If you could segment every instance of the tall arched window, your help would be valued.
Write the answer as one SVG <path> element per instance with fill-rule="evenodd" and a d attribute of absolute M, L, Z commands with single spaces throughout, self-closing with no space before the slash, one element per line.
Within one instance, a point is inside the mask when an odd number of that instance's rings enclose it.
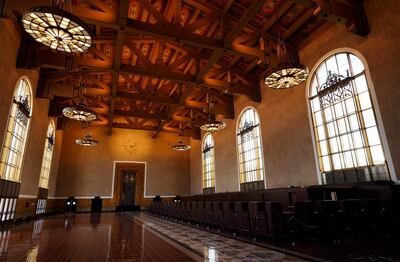
<path fill-rule="evenodd" d="M 388 179 L 389 174 L 373 105 L 370 94 L 369 84 L 363 63 L 356 55 L 346 52 L 339 52 L 330 56 L 318 65 L 312 76 L 309 89 L 309 98 L 313 124 L 322 183 L 326 184 Z"/>
<path fill-rule="evenodd" d="M 8 120 L 7 127 L 3 141 L 0 165 L 0 170 L 1 178 L 4 179 L 19 182 L 20 180 L 21 168 L 24 155 L 25 146 L 30 122 L 32 103 L 31 89 L 29 81 L 25 78 L 21 78 L 18 82 L 15 90 Z"/>
<path fill-rule="evenodd" d="M 214 140 L 212 134 L 208 133 L 204 136 L 203 140 L 202 149 L 202 163 L 203 185 L 203 192 L 204 194 L 215 193 L 215 171 L 214 148 Z"/>
<path fill-rule="evenodd" d="M 52 159 L 53 151 L 55 140 L 55 129 L 54 122 L 51 120 L 48 126 L 47 133 L 47 137 L 46 137 L 44 150 L 42 163 L 41 172 L 40 176 L 39 187 L 47 189 L 48 188 L 48 184 L 49 178 Z"/>
<path fill-rule="evenodd" d="M 237 130 L 237 135 L 238 157 L 239 165 L 240 187 L 241 191 L 248 191 L 262 189 L 264 188 L 264 164 L 263 160 L 260 125 L 259 116 L 254 108 L 247 108 L 242 113 L 238 121 Z"/>

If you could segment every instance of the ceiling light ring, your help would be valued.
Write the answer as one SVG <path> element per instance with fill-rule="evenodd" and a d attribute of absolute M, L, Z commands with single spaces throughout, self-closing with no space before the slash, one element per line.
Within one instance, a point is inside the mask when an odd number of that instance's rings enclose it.
<path fill-rule="evenodd" d="M 75 140 L 75 142 L 77 145 L 89 147 L 93 147 L 98 145 L 99 143 L 99 141 L 94 139 L 90 134 L 88 134 L 83 137 L 83 138 Z"/>
<path fill-rule="evenodd" d="M 92 45 L 92 39 L 89 33 L 89 28 L 87 24 L 78 17 L 62 9 L 53 7 L 43 6 L 30 7 L 23 15 L 21 21 L 26 32 L 38 42 L 54 50 L 67 53 L 82 53 L 87 51 Z M 61 38 L 54 36 L 55 33 L 65 37 Z M 49 31 L 53 29 L 53 33 Z"/>

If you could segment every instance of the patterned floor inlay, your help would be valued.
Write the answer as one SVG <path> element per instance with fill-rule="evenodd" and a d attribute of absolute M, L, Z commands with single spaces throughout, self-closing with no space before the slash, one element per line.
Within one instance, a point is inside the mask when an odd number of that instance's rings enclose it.
<path fill-rule="evenodd" d="M 149 227 L 153 229 L 195 252 L 203 254 L 205 258 L 205 261 L 214 262 L 222 262 L 227 261 L 231 262 L 246 261 L 258 262 L 281 261 L 306 261 L 299 258 L 280 252 L 230 238 L 202 230 L 193 227 L 148 215 L 144 213 L 129 212 L 128 215 L 141 222 L 147 227 Z"/>

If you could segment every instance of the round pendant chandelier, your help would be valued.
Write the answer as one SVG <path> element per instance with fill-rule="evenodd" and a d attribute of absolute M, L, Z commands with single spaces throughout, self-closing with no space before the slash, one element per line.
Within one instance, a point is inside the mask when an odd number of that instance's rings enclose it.
<path fill-rule="evenodd" d="M 287 89 L 296 86 L 300 84 L 306 80 L 309 73 L 308 68 L 304 65 L 297 63 L 293 63 L 292 59 L 289 58 L 284 41 L 279 34 L 277 44 L 277 66 L 267 71 L 265 79 L 265 84 L 269 87 L 273 89 Z M 277 7 L 277 0 L 274 0 L 273 2 L 276 9 L 276 19 L 278 19 L 279 8 L 280 6 Z"/>
<path fill-rule="evenodd" d="M 79 18 L 60 8 L 54 7 L 39 6 L 37 7 L 33 7 L 29 9 L 23 14 L 22 21 L 25 31 L 38 42 L 54 50 L 66 53 L 82 53 L 87 51 L 92 45 L 92 39 L 88 31 L 89 31 L 87 25 Z"/>
<path fill-rule="evenodd" d="M 274 89 L 287 89 L 296 86 L 300 84 L 306 80 L 309 73 L 307 67 L 303 65 L 299 64 L 292 64 L 289 62 L 282 62 L 276 67 L 272 69 L 267 72 L 265 80 L 265 84 Z"/>
<path fill-rule="evenodd" d="M 79 103 L 75 106 L 67 107 L 64 108 L 62 112 L 64 116 L 69 118 L 73 120 L 89 122 L 94 120 L 97 118 L 97 114 L 93 111 L 89 109 L 86 105 L 82 103 Z"/>
<path fill-rule="evenodd" d="M 99 143 L 99 141 L 94 139 L 90 134 L 88 134 L 83 137 L 83 138 L 75 140 L 76 144 L 83 146 L 92 147 L 97 146 Z"/>
<path fill-rule="evenodd" d="M 179 142 L 171 146 L 172 150 L 177 151 L 187 151 L 191 149 L 191 146 L 186 144 L 181 140 Z M 183 136 L 183 130 L 180 122 L 179 125 L 179 129 L 178 136 Z"/>
<path fill-rule="evenodd" d="M 214 114 L 212 113 L 214 106 L 214 101 L 212 95 L 210 98 L 208 91 L 206 94 L 206 99 L 208 106 L 208 117 L 207 122 L 200 126 L 200 129 L 207 132 L 217 132 L 221 131 L 226 128 L 226 123 L 223 121 L 217 121 Z"/>
<path fill-rule="evenodd" d="M 200 126 L 200 129 L 207 132 L 217 132 L 221 131 L 226 128 L 226 123 L 222 121 L 218 121 L 215 119 L 215 115 L 211 114 L 209 114 L 208 119 L 206 123 Z"/>
<path fill-rule="evenodd" d="M 172 150 L 177 151 L 187 151 L 191 149 L 191 146 L 186 144 L 182 141 L 177 142 L 179 143 L 173 145 L 172 148 Z"/>

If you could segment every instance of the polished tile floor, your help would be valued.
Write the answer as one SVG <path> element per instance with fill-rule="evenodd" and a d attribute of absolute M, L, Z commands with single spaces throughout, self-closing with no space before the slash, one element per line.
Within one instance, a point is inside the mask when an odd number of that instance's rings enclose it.
<path fill-rule="evenodd" d="M 36 261 L 49 261 L 53 262 L 64 261 L 159 261 L 165 262 L 174 261 L 180 262 L 185 261 L 200 261 L 204 259 L 194 253 L 177 246 L 172 241 L 166 241 L 158 234 L 147 229 L 142 224 L 135 222 L 125 215 L 117 213 L 102 213 L 101 215 L 79 214 L 72 216 L 58 216 L 25 224 L 0 232 L 0 261 L 10 261 L 14 262 L 21 261 L 31 262 Z"/>
<path fill-rule="evenodd" d="M 183 246 L 204 257 L 204 261 L 232 262 L 245 261 L 265 262 L 274 261 L 303 261 L 302 259 L 277 251 L 230 238 L 182 224 L 152 216 L 142 212 L 129 212 L 128 214 L 135 220 L 143 224 L 147 228 L 149 227 L 165 236 L 173 241 L 178 243 Z"/>
<path fill-rule="evenodd" d="M 59 215 L 17 226 L 8 230 L 0 231 L 0 261 L 25 261 L 29 262 L 38 261 L 150 261 L 160 262 L 207 261 L 211 262 L 232 261 L 303 261 L 298 258 L 276 251 L 261 247 L 169 221 L 153 217 L 143 213 L 138 212 L 129 214 L 113 213 L 105 213 L 94 215 L 89 214 Z"/>

